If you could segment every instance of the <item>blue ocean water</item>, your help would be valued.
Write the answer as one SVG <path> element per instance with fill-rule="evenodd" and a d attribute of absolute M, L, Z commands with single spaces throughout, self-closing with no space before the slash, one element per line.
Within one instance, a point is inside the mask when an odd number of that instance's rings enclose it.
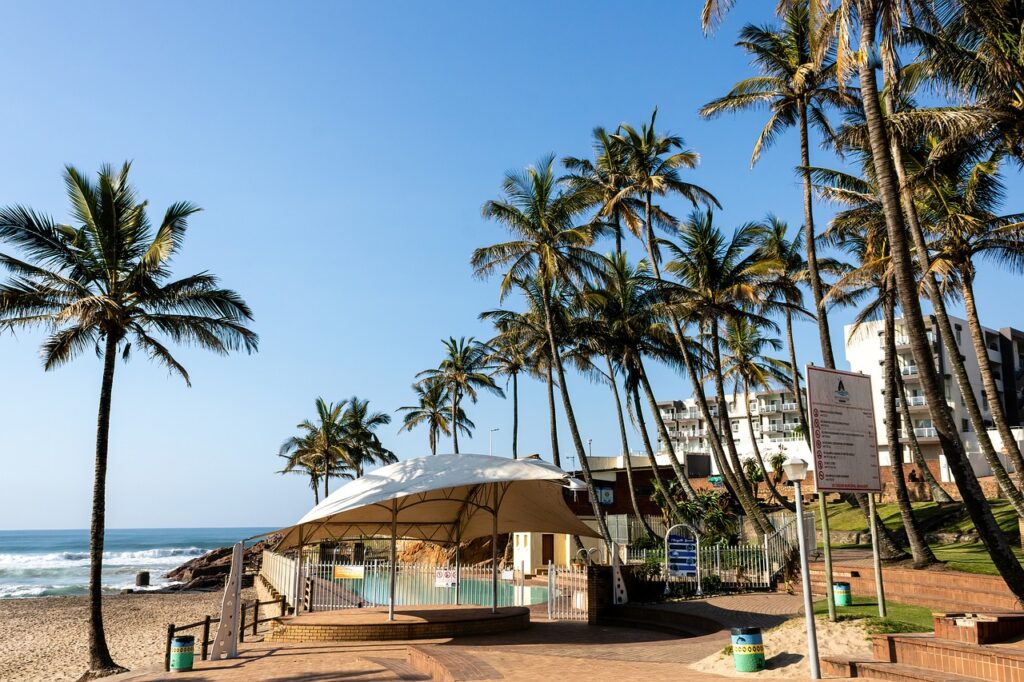
<path fill-rule="evenodd" d="M 0 598 L 87 594 L 89 554 L 88 530 L 67 530 L 0 531 Z M 190 559 L 214 548 L 222 547 L 271 529 L 259 528 L 194 528 L 190 529 L 107 529 L 105 537 L 103 579 L 104 590 L 113 593 L 127 587 L 134 587 L 134 575 L 141 570 L 151 571 L 151 588 L 156 589 L 170 584 L 163 574 Z"/>

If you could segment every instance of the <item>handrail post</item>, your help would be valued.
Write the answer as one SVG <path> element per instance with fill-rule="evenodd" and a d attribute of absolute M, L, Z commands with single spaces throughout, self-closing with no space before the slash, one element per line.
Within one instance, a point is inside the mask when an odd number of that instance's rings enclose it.
<path fill-rule="evenodd" d="M 287 604 L 286 597 L 283 593 L 280 598 L 281 605 L 280 608 L 280 616 L 283 617 L 287 615 Z"/>
<path fill-rule="evenodd" d="M 246 617 L 246 604 L 242 603 L 240 611 L 240 620 L 238 634 L 238 642 L 244 642 L 245 631 Z"/>
<path fill-rule="evenodd" d="M 200 660 L 207 660 L 210 628 L 211 624 L 211 616 L 207 615 L 204 620 L 201 650 L 201 656 Z"/>
<path fill-rule="evenodd" d="M 175 633 L 175 628 L 174 624 L 167 624 L 166 642 L 164 664 L 164 668 L 165 672 L 169 672 L 171 648 L 172 641 Z"/>
<path fill-rule="evenodd" d="M 255 636 L 257 635 L 257 631 L 259 620 L 259 607 L 260 603 L 258 599 L 254 602 L 253 611 L 253 616 L 252 635 Z"/>

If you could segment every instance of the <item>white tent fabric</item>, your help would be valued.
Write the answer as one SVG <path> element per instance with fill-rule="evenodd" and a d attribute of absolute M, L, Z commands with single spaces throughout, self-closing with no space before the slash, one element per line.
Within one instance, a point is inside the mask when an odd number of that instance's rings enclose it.
<path fill-rule="evenodd" d="M 564 487 L 581 488 L 583 484 L 554 465 L 535 459 L 512 460 L 493 456 L 461 454 L 429 456 L 407 460 L 378 469 L 341 487 L 284 532 L 278 549 L 288 549 L 329 539 L 382 535 L 447 543 L 462 542 L 495 533 L 520 532 L 566 533 L 596 538 L 597 532 L 582 522 L 566 505 L 562 492 Z"/>

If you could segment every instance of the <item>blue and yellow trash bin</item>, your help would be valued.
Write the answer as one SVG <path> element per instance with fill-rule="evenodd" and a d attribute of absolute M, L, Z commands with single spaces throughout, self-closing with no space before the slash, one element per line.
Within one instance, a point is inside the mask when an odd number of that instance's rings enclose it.
<path fill-rule="evenodd" d="M 192 670 L 193 666 L 194 650 L 195 637 L 191 636 L 177 636 L 172 639 L 171 645 L 169 666 L 170 672 L 183 672 Z"/>
<path fill-rule="evenodd" d="M 852 606 L 852 593 L 850 583 L 846 582 L 835 582 L 833 586 L 834 601 L 836 606 Z"/>
<path fill-rule="evenodd" d="M 765 669 L 764 650 L 761 629 L 756 627 L 739 627 L 731 629 L 732 651 L 736 672 L 756 672 Z"/>

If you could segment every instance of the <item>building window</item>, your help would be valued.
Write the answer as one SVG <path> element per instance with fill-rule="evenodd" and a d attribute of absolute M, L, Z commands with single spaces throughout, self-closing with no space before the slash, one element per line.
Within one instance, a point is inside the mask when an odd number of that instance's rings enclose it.
<path fill-rule="evenodd" d="M 962 327 L 960 325 L 956 325 L 955 332 L 956 342 L 959 347 L 961 344 Z"/>
<path fill-rule="evenodd" d="M 966 433 L 970 431 L 970 423 L 968 419 L 964 418 L 962 418 L 962 432 Z"/>

